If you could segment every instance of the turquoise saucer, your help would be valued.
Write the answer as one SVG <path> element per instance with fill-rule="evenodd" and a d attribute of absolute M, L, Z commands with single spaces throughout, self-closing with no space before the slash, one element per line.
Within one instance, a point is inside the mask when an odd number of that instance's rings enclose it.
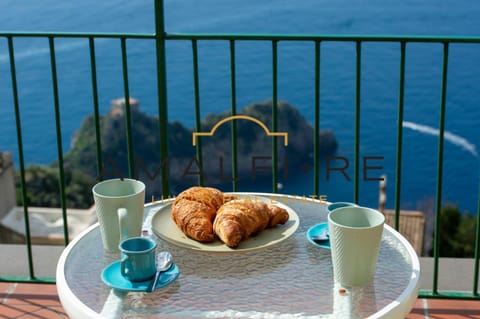
<path fill-rule="evenodd" d="M 145 292 L 151 280 L 144 281 L 138 282 L 134 282 L 130 281 L 121 275 L 120 266 L 120 261 L 115 261 L 106 267 L 102 272 L 101 277 L 104 283 L 112 288 L 123 291 L 128 291 Z M 173 264 L 168 271 L 161 273 L 156 285 L 156 289 L 164 287 L 172 283 L 178 278 L 179 274 L 179 269 L 177 265 Z"/>
<path fill-rule="evenodd" d="M 313 245 L 322 248 L 326 249 L 330 249 L 330 244 L 329 240 L 322 241 L 318 242 L 319 241 L 315 241 L 310 237 L 315 236 L 317 236 L 323 233 L 327 230 L 328 230 L 328 224 L 327 222 L 323 222 L 315 225 L 309 228 L 306 234 L 306 237 L 309 242 Z"/>

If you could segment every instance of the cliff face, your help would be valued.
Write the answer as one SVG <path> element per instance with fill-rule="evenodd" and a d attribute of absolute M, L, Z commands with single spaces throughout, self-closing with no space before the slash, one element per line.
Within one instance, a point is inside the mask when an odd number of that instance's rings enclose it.
<path fill-rule="evenodd" d="M 151 194 L 161 194 L 160 167 L 168 164 L 172 189 L 178 189 L 197 182 L 198 175 L 202 175 L 206 184 L 215 184 L 231 179 L 232 142 L 231 137 L 231 129 L 233 122 L 236 127 L 237 136 L 236 143 L 238 171 L 238 178 L 255 182 L 256 177 L 268 178 L 273 164 L 271 156 L 273 140 L 258 123 L 244 119 L 231 120 L 218 127 L 213 136 L 197 137 L 198 142 L 202 147 L 202 158 L 201 163 L 196 157 L 196 150 L 192 143 L 192 130 L 185 127 L 179 122 L 168 123 L 169 154 L 166 162 L 160 163 L 158 119 L 142 113 L 137 106 L 131 110 L 132 132 L 137 177 L 147 183 L 147 188 Z M 277 137 L 278 169 L 293 174 L 304 165 L 313 165 L 313 129 L 297 109 L 282 101 L 277 107 L 278 123 L 277 132 L 284 132 L 288 134 L 288 143 L 285 147 L 283 137 Z M 102 173 L 103 178 L 128 176 L 128 164 L 125 127 L 125 118 L 123 112 L 116 109 L 115 113 L 111 111 L 101 119 L 101 136 L 103 163 Z M 88 116 L 77 133 L 71 151 L 65 156 L 65 163 L 92 176 L 97 176 L 95 132 L 93 116 Z M 272 133 L 272 101 L 267 101 L 247 106 L 236 115 L 246 115 L 261 121 Z M 324 157 L 335 154 L 337 143 L 332 131 L 321 131 L 320 136 L 320 156 Z M 210 114 L 202 120 L 202 132 L 208 132 L 221 120 L 230 116 L 229 111 L 221 114 Z"/>
<path fill-rule="evenodd" d="M 288 145 L 284 146 L 284 139 L 281 135 L 277 137 L 278 168 L 283 174 L 287 169 L 292 174 L 306 164 L 311 165 L 313 160 L 313 149 L 314 131 L 312 127 L 296 108 L 284 102 L 279 102 L 277 108 L 277 127 L 276 132 L 286 133 L 288 137 Z M 237 134 L 238 175 L 241 177 L 246 175 L 250 176 L 255 174 L 268 175 L 268 169 L 272 167 L 272 157 L 273 137 L 267 135 L 264 129 L 257 123 L 244 119 L 237 119 L 235 122 Z M 231 169 L 230 165 L 231 159 L 231 130 L 232 122 L 228 122 L 221 125 L 212 137 L 202 137 L 204 157 L 223 158 L 224 165 L 223 170 L 224 176 L 231 176 Z M 237 114 L 244 115 L 257 119 L 267 127 L 270 132 L 274 132 L 272 121 L 272 101 L 267 101 L 247 106 Z M 332 131 L 321 131 L 320 136 L 320 155 L 324 157 L 334 154 L 337 148 L 337 143 Z M 228 112 L 220 114 L 207 116 L 202 123 L 202 131 L 207 132 L 219 121 L 232 115 Z M 206 162 L 203 166 L 206 172 L 212 172 L 219 171 L 219 160 Z"/>

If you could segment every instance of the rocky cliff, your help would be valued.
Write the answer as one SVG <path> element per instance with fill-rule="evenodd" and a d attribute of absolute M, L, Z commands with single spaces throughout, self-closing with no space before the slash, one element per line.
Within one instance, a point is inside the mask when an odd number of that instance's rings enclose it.
<path fill-rule="evenodd" d="M 197 138 L 202 147 L 202 161 L 196 157 L 196 149 L 192 144 L 192 135 L 194 131 L 177 122 L 168 123 L 168 134 L 169 152 L 167 161 L 160 163 L 160 138 L 157 118 L 149 116 L 141 111 L 137 101 L 133 101 L 131 116 L 132 122 L 132 137 L 135 156 L 136 177 L 145 181 L 151 194 L 160 194 L 160 169 L 162 165 L 168 165 L 172 189 L 178 189 L 197 182 L 198 176 L 202 175 L 206 184 L 218 184 L 232 179 L 232 122 L 235 126 L 237 134 L 236 143 L 238 171 L 238 179 L 254 182 L 258 178 L 268 178 L 272 165 L 272 137 L 267 135 L 264 129 L 258 122 L 263 123 L 272 133 L 272 102 L 268 101 L 248 105 L 237 113 L 258 120 L 257 122 L 242 118 L 229 121 L 219 126 L 212 136 L 205 136 Z M 288 145 L 285 147 L 283 137 L 277 137 L 278 170 L 284 174 L 294 174 L 296 170 L 307 164 L 312 166 L 314 129 L 296 108 L 284 102 L 279 102 L 277 108 L 278 122 L 276 131 L 288 133 Z M 103 161 L 102 173 L 104 178 L 119 176 L 128 176 L 128 163 L 125 126 L 124 105 L 116 101 L 109 112 L 101 118 L 101 141 Z M 85 119 L 72 144 L 72 148 L 64 159 L 66 164 L 93 176 L 97 176 L 94 117 L 90 116 Z M 320 156 L 324 157 L 335 154 L 337 147 L 337 143 L 332 130 L 320 131 Z M 202 132 L 209 132 L 220 121 L 232 115 L 228 111 L 220 114 L 210 114 L 201 121 Z"/>

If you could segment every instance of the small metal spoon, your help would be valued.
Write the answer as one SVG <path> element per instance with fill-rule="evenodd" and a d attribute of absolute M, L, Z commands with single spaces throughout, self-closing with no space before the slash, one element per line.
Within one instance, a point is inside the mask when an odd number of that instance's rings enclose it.
<path fill-rule="evenodd" d="M 313 236 L 309 237 L 315 242 L 322 244 L 329 241 L 329 236 L 327 235 L 322 235 L 318 236 Z"/>
<path fill-rule="evenodd" d="M 172 257 L 171 253 L 164 251 L 165 252 L 160 252 L 156 257 L 156 266 L 157 270 L 155 275 L 151 282 L 146 291 L 149 293 L 153 292 L 155 290 L 159 277 L 162 272 L 166 271 L 171 267 L 172 263 Z"/>
<path fill-rule="evenodd" d="M 329 241 L 329 236 L 328 231 L 326 228 L 325 230 L 318 234 L 318 235 L 313 236 L 309 237 L 315 242 L 323 244 L 324 243 L 327 241 Z"/>

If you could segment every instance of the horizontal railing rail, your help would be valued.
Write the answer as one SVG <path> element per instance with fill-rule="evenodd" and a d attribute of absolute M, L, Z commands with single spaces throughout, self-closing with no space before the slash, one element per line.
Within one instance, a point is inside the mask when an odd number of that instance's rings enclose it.
<path fill-rule="evenodd" d="M 99 177 L 102 164 L 102 147 L 100 139 L 100 119 L 98 94 L 96 45 L 95 40 L 104 38 L 117 39 L 121 42 L 121 55 L 126 114 L 125 118 L 129 176 L 134 177 L 135 161 L 133 149 L 132 128 L 127 50 L 128 40 L 151 40 L 156 42 L 157 83 L 160 147 L 161 160 L 168 158 L 167 133 L 168 111 L 166 77 L 165 46 L 166 41 L 190 41 L 192 58 L 195 125 L 195 131 L 201 131 L 200 113 L 201 109 L 198 41 L 226 41 L 229 46 L 231 115 L 237 114 L 237 91 L 236 74 L 238 66 L 236 44 L 240 41 L 261 41 L 271 44 L 272 68 L 272 131 L 277 131 L 278 125 L 277 113 L 278 91 L 278 44 L 283 41 L 310 42 L 314 44 L 312 55 L 314 59 L 314 123 L 313 194 L 320 196 L 319 171 L 320 93 L 321 47 L 324 42 L 352 42 L 355 46 L 355 82 L 354 165 L 353 192 L 355 202 L 359 201 L 360 130 L 362 55 L 362 44 L 369 42 L 382 42 L 397 43 L 400 57 L 399 71 L 397 122 L 396 133 L 397 137 L 394 204 L 395 214 L 395 228 L 398 229 L 400 216 L 403 136 L 402 127 L 404 108 L 406 46 L 411 43 L 439 43 L 443 48 L 439 111 L 439 133 L 437 161 L 437 180 L 435 204 L 434 259 L 433 286 L 431 290 L 420 292 L 420 297 L 475 299 L 480 299 L 478 290 L 480 249 L 480 207 L 477 211 L 473 286 L 471 292 L 444 292 L 438 288 L 439 264 L 439 241 L 438 234 L 441 203 L 444 149 L 444 141 L 449 49 L 451 44 L 480 44 L 480 36 L 429 36 L 385 35 L 273 34 L 229 34 L 167 33 L 164 29 L 163 4 L 161 0 L 157 0 L 155 9 L 156 13 L 155 33 L 134 33 L 18 32 L 0 31 L 0 39 L 4 38 L 7 42 L 18 149 L 19 170 L 25 227 L 27 252 L 29 263 L 29 276 L 17 277 L 0 276 L 0 281 L 54 282 L 54 278 L 43 278 L 36 276 L 33 261 L 28 208 L 26 195 L 22 121 L 16 72 L 15 45 L 14 40 L 20 38 L 48 38 L 53 93 L 53 105 L 55 117 L 55 128 L 60 186 L 60 194 L 64 225 L 65 246 L 69 239 L 65 193 L 65 183 L 62 142 L 61 111 L 55 41 L 61 38 L 78 38 L 88 40 L 96 142 L 97 167 Z M 237 134 L 234 120 L 231 124 L 232 142 L 232 187 L 235 192 L 238 188 Z M 274 136 L 272 144 L 272 192 L 278 192 L 277 142 Z M 162 169 L 162 190 L 164 196 L 169 196 L 169 183 L 167 167 Z M 196 148 L 196 155 L 199 165 L 202 166 L 202 144 L 199 138 Z M 199 175 L 198 184 L 204 185 L 203 176 Z"/>
<path fill-rule="evenodd" d="M 404 42 L 417 43 L 480 43 L 480 36 L 456 36 L 424 35 L 420 36 L 414 35 L 367 35 L 363 34 L 353 35 L 340 34 L 336 35 L 328 34 L 253 34 L 231 33 L 180 33 L 168 32 L 163 35 L 163 40 L 224 40 L 247 41 L 318 41 L 359 42 L 391 42 L 400 43 Z M 0 37 L 37 38 L 35 37 L 47 38 L 51 37 L 58 38 L 81 38 L 86 39 L 90 38 L 135 39 L 147 39 L 156 40 L 158 36 L 154 33 L 124 33 L 102 32 L 90 32 L 86 33 L 80 32 L 28 32 L 6 31 L 0 31 Z"/>

